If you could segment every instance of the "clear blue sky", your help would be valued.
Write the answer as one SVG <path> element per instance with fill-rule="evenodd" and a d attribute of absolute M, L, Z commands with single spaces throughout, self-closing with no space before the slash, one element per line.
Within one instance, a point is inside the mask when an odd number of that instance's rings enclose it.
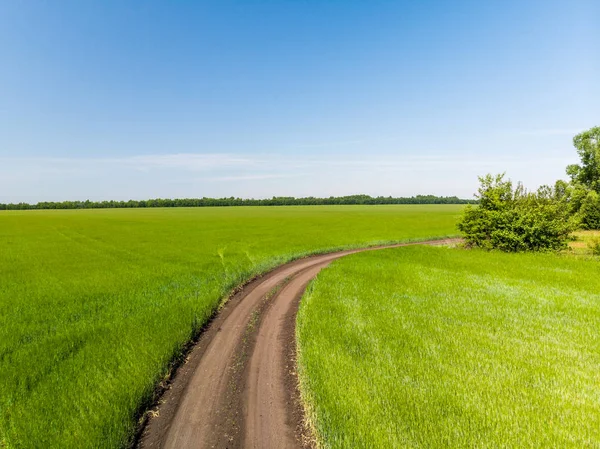
<path fill-rule="evenodd" d="M 596 0 L 546 1 L 320 1 L 160 2 L 154 1 L 0 1 L 0 202 L 17 201 L 215 196 L 332 195 L 360 193 L 391 195 L 436 194 L 472 197 L 480 173 L 505 171 L 531 188 L 565 177 L 563 167 L 577 159 L 570 142 L 576 132 L 600 124 L 600 3 Z"/>

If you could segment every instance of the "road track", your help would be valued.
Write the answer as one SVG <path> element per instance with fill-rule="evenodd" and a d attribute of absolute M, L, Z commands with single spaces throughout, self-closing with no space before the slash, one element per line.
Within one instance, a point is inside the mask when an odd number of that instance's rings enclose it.
<path fill-rule="evenodd" d="M 359 251 L 382 249 L 375 247 L 313 256 L 284 265 L 245 286 L 235 294 L 208 327 L 190 353 L 186 363 L 179 368 L 156 410 L 152 413 L 138 441 L 138 448 L 186 449 L 225 448 L 229 449 L 244 448 L 262 449 L 301 448 L 308 444 L 303 428 L 303 413 L 297 388 L 295 353 L 295 318 L 300 299 L 308 284 L 320 271 L 334 260 Z M 423 242 L 392 245 L 405 246 L 417 244 L 438 245 L 456 243 L 460 239 L 446 239 Z"/>

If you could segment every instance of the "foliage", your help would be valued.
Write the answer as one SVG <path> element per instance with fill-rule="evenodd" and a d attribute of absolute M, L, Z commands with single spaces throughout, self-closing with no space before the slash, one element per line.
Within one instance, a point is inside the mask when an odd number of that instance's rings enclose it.
<path fill-rule="evenodd" d="M 597 261 L 562 257 L 555 254 L 467 251 L 447 248 L 407 247 L 362 253 L 342 258 L 320 273 L 300 303 L 297 327 L 301 392 L 322 447 L 333 448 L 565 448 L 600 447 L 600 402 L 598 398 L 598 368 L 600 361 L 600 279 Z"/>
<path fill-rule="evenodd" d="M 60 209 L 136 208 L 169 207 L 211 207 L 234 206 L 275 206 L 308 205 L 366 205 L 395 204 L 470 204 L 476 201 L 461 199 L 455 196 L 447 197 L 440 197 L 432 195 L 419 195 L 411 197 L 372 197 L 368 195 L 353 195 L 349 196 L 323 198 L 309 197 L 302 198 L 288 197 L 274 197 L 270 199 L 246 199 L 230 197 L 226 198 L 205 198 L 161 199 L 118 201 L 88 201 L 40 202 L 36 204 L 21 203 L 13 204 L 0 204 L 0 210 Z"/>
<path fill-rule="evenodd" d="M 19 448 L 114 448 L 127 446 L 134 431 L 139 413 L 152 399 L 154 386 L 162 379 L 171 361 L 179 356 L 181 348 L 198 332 L 229 290 L 253 276 L 296 257 L 336 248 L 363 246 L 394 241 L 416 240 L 453 234 L 453 226 L 462 206 L 364 206 L 253 208 L 154 209 L 46 211 L 9 211 L 0 213 L 0 447 Z"/>
<path fill-rule="evenodd" d="M 578 217 L 584 229 L 600 229 L 600 201 L 598 197 L 600 190 L 600 127 L 594 127 L 575 136 L 573 142 L 582 163 L 568 166 L 566 170 L 572 181 L 563 192 L 564 199 L 571 214 Z"/>
<path fill-rule="evenodd" d="M 581 203 L 580 211 L 581 221 L 584 229 L 600 229 L 600 196 L 595 190 L 590 190 Z"/>
<path fill-rule="evenodd" d="M 561 199 L 560 185 L 555 186 L 554 190 L 546 186 L 541 187 L 537 192 L 527 192 L 520 184 L 514 189 L 511 180 L 504 180 L 503 174 L 493 176 L 489 174 L 479 178 L 481 184 L 478 191 L 479 207 L 467 206 L 457 226 L 464 235 L 467 245 L 490 249 L 498 249 L 509 252 L 526 251 L 557 250 L 565 248 L 569 239 L 569 235 L 576 227 L 577 221 L 569 215 L 567 207 Z"/>
<path fill-rule="evenodd" d="M 599 193 L 600 193 L 600 127 L 594 127 L 575 136 L 573 140 L 574 145 L 580 158 L 581 164 L 575 164 L 567 166 L 567 173 L 571 178 L 573 184 L 580 184 Z"/>
<path fill-rule="evenodd" d="M 600 238 L 595 238 L 590 241 L 588 245 L 591 250 L 593 255 L 598 256 L 600 256 Z"/>

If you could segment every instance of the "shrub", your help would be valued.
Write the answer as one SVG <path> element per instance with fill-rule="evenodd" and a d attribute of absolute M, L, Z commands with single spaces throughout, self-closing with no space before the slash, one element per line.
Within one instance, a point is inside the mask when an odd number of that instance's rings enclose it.
<path fill-rule="evenodd" d="M 600 238 L 595 238 L 589 242 L 588 246 L 592 252 L 592 254 L 596 256 L 600 256 Z"/>
<path fill-rule="evenodd" d="M 580 211 L 581 218 L 582 222 L 582 226 L 586 229 L 600 229 L 600 195 L 594 191 L 590 191 L 586 196 L 582 203 Z"/>
<path fill-rule="evenodd" d="M 476 196 L 480 202 L 479 207 L 467 206 L 458 224 L 458 228 L 464 235 L 467 245 L 490 249 L 497 249 L 509 252 L 559 250 L 566 247 L 572 231 L 576 229 L 576 220 L 570 216 L 567 208 L 550 187 L 542 187 L 535 193 L 527 192 L 520 183 L 514 189 L 511 181 L 504 180 L 504 174 L 493 176 L 489 174 L 479 178 L 481 184 Z"/>

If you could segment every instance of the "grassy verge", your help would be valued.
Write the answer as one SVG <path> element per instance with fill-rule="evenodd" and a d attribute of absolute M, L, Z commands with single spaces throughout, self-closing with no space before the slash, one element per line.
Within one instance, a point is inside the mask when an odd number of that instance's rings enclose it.
<path fill-rule="evenodd" d="M 353 255 L 337 261 L 319 275 L 304 296 L 298 317 L 299 362 L 302 394 L 322 448 L 566 447 L 600 447 L 600 264 L 598 260 L 562 257 L 551 254 L 506 254 L 444 248 L 408 247 Z"/>
<path fill-rule="evenodd" d="M 326 250 L 455 234 L 454 223 L 461 206 L 336 206 L 332 207 L 249 207 L 241 208 L 98 210 L 0 212 L 0 447 L 91 448 L 128 446 L 141 411 L 151 402 L 155 385 L 163 379 L 172 360 L 203 325 L 230 290 L 252 276 L 297 257 Z"/>

